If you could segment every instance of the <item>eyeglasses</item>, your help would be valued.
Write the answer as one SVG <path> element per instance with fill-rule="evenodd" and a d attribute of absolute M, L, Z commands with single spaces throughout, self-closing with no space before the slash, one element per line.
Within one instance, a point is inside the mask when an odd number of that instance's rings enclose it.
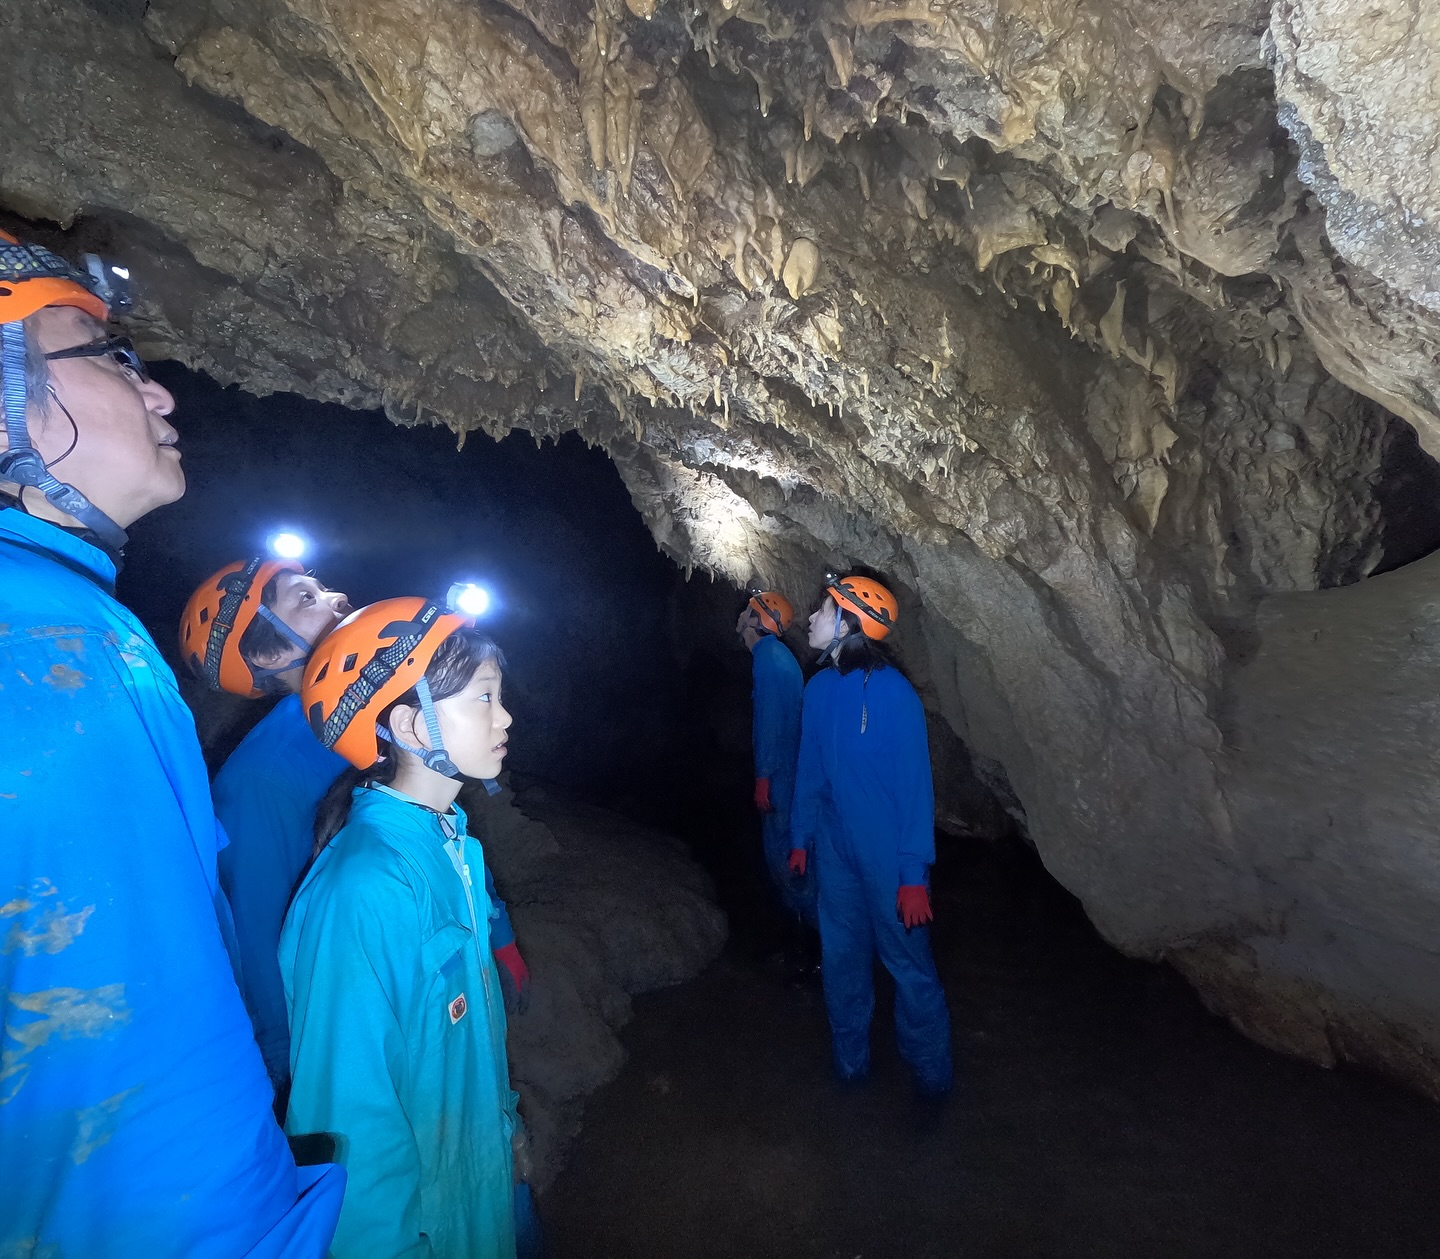
<path fill-rule="evenodd" d="M 150 376 L 145 364 L 128 337 L 111 336 L 59 351 L 48 353 L 44 356 L 46 360 L 57 360 L 90 357 L 109 357 L 126 369 L 134 372 L 142 382 L 149 382 Z"/>

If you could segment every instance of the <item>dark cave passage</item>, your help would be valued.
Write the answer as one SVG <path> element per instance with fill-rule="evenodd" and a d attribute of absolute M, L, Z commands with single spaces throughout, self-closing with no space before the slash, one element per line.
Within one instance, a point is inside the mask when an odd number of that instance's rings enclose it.
<path fill-rule="evenodd" d="M 437 594 L 461 578 L 486 581 L 497 599 L 484 624 L 508 655 L 506 688 L 517 722 L 508 769 L 574 792 L 587 801 L 666 825 L 719 809 L 730 796 L 744 797 L 748 775 L 748 664 L 731 631 L 740 594 L 701 576 L 690 581 L 655 547 L 608 456 L 572 435 L 540 446 L 522 432 L 499 442 L 473 433 L 460 451 L 449 429 L 397 427 L 381 416 L 279 394 L 262 400 L 167 363 L 156 374 L 175 393 L 190 489 L 185 498 L 136 524 L 119 592 L 172 656 L 179 613 L 195 584 L 226 561 L 253 553 L 277 527 L 297 528 L 312 544 L 307 560 L 323 583 L 348 593 L 354 607 L 402 593 Z M 209 758 L 218 764 L 263 710 L 262 706 L 191 690 Z"/>

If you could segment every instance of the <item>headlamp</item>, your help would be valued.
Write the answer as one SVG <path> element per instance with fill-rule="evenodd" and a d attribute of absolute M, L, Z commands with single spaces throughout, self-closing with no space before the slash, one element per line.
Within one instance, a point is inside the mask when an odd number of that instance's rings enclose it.
<path fill-rule="evenodd" d="M 133 307 L 133 294 L 129 268 L 107 262 L 97 254 L 88 253 L 83 256 L 84 266 L 92 282 L 94 291 L 108 306 L 112 314 L 123 314 Z"/>
<path fill-rule="evenodd" d="M 458 582 L 451 585 L 447 594 L 446 604 L 452 612 L 471 617 L 482 617 L 489 609 L 492 603 L 490 592 L 484 587 L 474 582 Z"/>
<path fill-rule="evenodd" d="M 304 537 L 295 531 L 281 530 L 271 535 L 267 544 L 272 554 L 280 559 L 297 560 L 303 557 L 309 548 Z"/>

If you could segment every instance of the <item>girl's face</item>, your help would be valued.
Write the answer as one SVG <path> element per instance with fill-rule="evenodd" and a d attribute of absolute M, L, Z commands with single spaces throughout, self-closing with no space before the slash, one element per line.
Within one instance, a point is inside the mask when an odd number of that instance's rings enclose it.
<path fill-rule="evenodd" d="M 827 595 L 823 602 L 809 618 L 808 646 L 817 651 L 822 651 L 829 647 L 836 634 L 836 605 L 832 596 Z M 839 633 L 842 638 L 848 631 L 848 627 L 842 622 L 839 627 Z"/>
<path fill-rule="evenodd" d="M 473 674 L 465 689 L 435 703 L 446 751 L 461 773 L 469 778 L 493 779 L 500 773 L 507 749 L 508 731 L 513 719 L 501 702 L 501 673 L 494 661 L 487 661 Z M 423 730 L 423 719 L 418 723 Z"/>

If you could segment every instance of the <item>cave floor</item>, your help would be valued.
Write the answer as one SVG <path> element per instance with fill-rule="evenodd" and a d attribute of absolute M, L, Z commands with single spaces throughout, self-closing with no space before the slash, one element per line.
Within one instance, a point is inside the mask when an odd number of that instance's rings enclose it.
<path fill-rule="evenodd" d="M 1044 1259 L 1204 1256 L 1406 1257 L 1440 1254 L 1440 1109 L 1361 1074 L 1326 1071 L 1261 1050 L 1206 1013 L 1184 983 L 1167 968 L 1126 960 L 1100 941 L 1073 900 L 1026 860 L 1000 858 L 982 845 L 951 845 L 936 871 L 936 954 L 954 1015 L 958 1088 L 938 1117 L 917 1110 L 895 1049 L 887 987 L 878 987 L 872 1080 L 849 1092 L 830 1080 L 825 1014 L 818 990 L 790 985 L 751 933 L 740 933 L 723 959 L 689 985 L 639 998 L 624 1037 L 631 1058 L 618 1079 L 592 1099 L 566 1168 L 541 1201 L 547 1231 L 558 1259 L 616 1256 L 927 1256 Z"/>

